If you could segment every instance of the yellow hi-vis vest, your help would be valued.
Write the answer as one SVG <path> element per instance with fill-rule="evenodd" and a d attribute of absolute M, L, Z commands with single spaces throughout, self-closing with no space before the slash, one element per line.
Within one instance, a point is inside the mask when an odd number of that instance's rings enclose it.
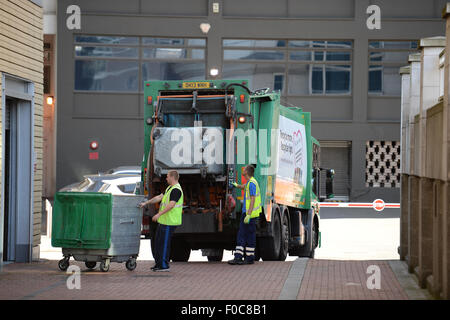
<path fill-rule="evenodd" d="M 170 194 L 173 189 L 179 189 L 181 192 L 181 197 L 176 203 L 175 207 L 158 218 L 158 223 L 165 225 L 176 226 L 181 225 L 182 223 L 183 196 L 183 192 L 181 188 L 180 184 L 176 184 L 176 185 L 168 187 L 165 192 L 161 203 L 159 211 L 163 211 L 168 204 L 169 204 L 170 200 Z"/>
<path fill-rule="evenodd" d="M 250 212 L 249 211 L 251 199 L 250 200 L 250 195 L 249 186 L 250 182 L 254 183 L 256 187 L 256 192 L 254 204 L 253 209 L 251 213 L 251 218 L 255 218 L 259 217 L 259 216 L 262 211 L 261 204 L 261 200 L 260 189 L 258 183 L 254 177 L 251 177 L 251 178 L 247 183 L 245 187 L 245 193 L 246 199 L 245 203 L 246 213 Z"/>

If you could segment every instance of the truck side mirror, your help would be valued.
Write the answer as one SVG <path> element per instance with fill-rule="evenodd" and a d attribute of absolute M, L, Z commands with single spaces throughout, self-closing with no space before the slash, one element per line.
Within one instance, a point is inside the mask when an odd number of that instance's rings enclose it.
<path fill-rule="evenodd" d="M 327 199 L 334 198 L 333 189 L 333 183 L 335 172 L 333 169 L 327 169 L 326 172 L 326 197 Z"/>

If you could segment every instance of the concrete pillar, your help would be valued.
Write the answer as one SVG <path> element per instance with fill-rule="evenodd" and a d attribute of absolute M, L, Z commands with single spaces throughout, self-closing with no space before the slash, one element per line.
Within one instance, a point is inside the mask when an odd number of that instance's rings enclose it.
<path fill-rule="evenodd" d="M 443 189 L 444 198 L 443 205 L 443 224 L 442 222 L 443 230 L 443 246 L 442 250 L 443 254 L 442 275 L 442 297 L 445 299 L 450 299 L 450 263 L 449 259 L 450 255 L 450 207 L 449 203 L 450 195 L 450 187 L 448 181 L 444 184 Z"/>
<path fill-rule="evenodd" d="M 408 252 L 408 199 L 409 160 L 409 129 L 410 95 L 410 66 L 400 68 L 401 82 L 402 80 L 401 111 L 401 170 L 402 174 L 401 179 L 401 206 L 400 229 L 400 241 L 399 254 L 401 260 L 405 260 Z"/>
<path fill-rule="evenodd" d="M 420 110 L 420 79 L 421 69 L 420 65 L 421 57 L 421 53 L 409 55 L 410 69 L 410 89 L 409 122 L 408 126 L 409 130 L 409 164 L 408 193 L 408 240 L 407 244 L 408 252 L 407 256 L 408 270 L 411 274 L 418 265 L 418 246 L 419 242 L 418 234 L 419 212 L 419 183 L 418 172 L 416 168 L 415 145 L 416 128 L 415 127 L 415 116 L 419 114 Z"/>
<path fill-rule="evenodd" d="M 442 287 L 442 265 L 443 261 L 442 256 L 443 254 L 442 249 L 443 245 L 442 228 L 442 206 L 445 199 L 443 193 L 443 183 L 439 179 L 435 179 L 433 183 L 433 249 L 432 247 L 433 253 L 432 275 L 427 278 L 427 285 L 428 289 L 433 296 L 438 299 L 441 295 Z"/>
<path fill-rule="evenodd" d="M 426 281 L 428 276 L 431 275 L 433 267 L 432 265 L 433 261 L 433 233 L 433 180 L 426 177 L 419 177 L 419 198 L 418 231 L 419 235 L 418 240 L 418 270 L 417 274 L 419 282 L 419 286 L 426 289 Z"/>
<path fill-rule="evenodd" d="M 406 260 L 408 253 L 408 210 L 409 196 L 408 198 L 409 192 L 408 186 L 409 174 L 402 174 L 401 179 L 401 204 L 400 202 L 401 207 L 400 228 L 400 246 L 398 251 L 400 256 L 400 260 Z"/>
<path fill-rule="evenodd" d="M 409 130 L 409 174 L 418 174 L 418 171 L 414 169 L 416 169 L 416 163 L 417 161 L 414 156 L 416 152 L 415 147 L 415 130 L 414 126 L 415 120 L 415 116 L 419 114 L 420 110 L 420 93 L 421 65 L 421 53 L 409 55 L 410 69 L 410 80 L 409 117 L 409 122 L 408 126 Z"/>
<path fill-rule="evenodd" d="M 443 236 L 442 249 L 443 254 L 442 271 L 442 291 L 444 299 L 450 299 L 450 215 L 450 190 L 448 183 L 450 176 L 450 89 L 450 72 L 449 68 L 450 60 L 450 2 L 446 6 L 443 10 L 443 17 L 446 21 L 446 43 L 444 69 L 444 104 L 443 111 L 444 115 L 443 128 L 443 154 L 442 177 L 444 183 L 442 192 L 445 200 L 443 200 L 442 207 L 442 232 Z"/>
<path fill-rule="evenodd" d="M 419 41 L 419 46 L 421 50 L 420 100 L 419 123 L 419 131 L 418 135 L 419 141 L 415 141 L 415 147 L 420 149 L 418 153 L 419 157 L 416 161 L 415 166 L 418 170 L 419 180 L 419 228 L 418 273 L 419 285 L 425 289 L 427 277 L 432 275 L 433 265 L 433 181 L 426 175 L 427 161 L 427 149 L 426 136 L 427 110 L 434 106 L 439 102 L 440 92 L 440 80 L 439 57 L 442 50 L 445 46 L 445 37 L 433 37 L 431 38 L 424 38 Z"/>
<path fill-rule="evenodd" d="M 439 102 L 440 94 L 440 54 L 445 47 L 445 37 L 434 37 L 430 38 L 424 38 L 419 41 L 419 46 L 421 49 L 421 61 L 420 66 L 421 70 L 420 75 L 420 107 L 419 111 L 420 119 L 420 125 L 419 144 L 420 152 L 419 167 L 419 172 L 415 172 L 420 176 L 426 176 L 426 128 L 427 110 L 434 106 Z"/>
<path fill-rule="evenodd" d="M 418 231 L 419 223 L 419 179 L 417 176 L 411 175 L 408 181 L 409 198 L 408 209 L 408 257 L 407 261 L 408 265 L 408 272 L 413 273 L 418 265 L 419 243 Z"/>

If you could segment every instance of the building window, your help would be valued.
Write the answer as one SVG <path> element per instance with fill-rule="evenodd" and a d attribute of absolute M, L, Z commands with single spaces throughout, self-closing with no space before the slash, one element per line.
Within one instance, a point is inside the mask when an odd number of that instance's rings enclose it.
<path fill-rule="evenodd" d="M 138 89 L 138 85 L 139 65 L 138 61 L 90 60 L 75 60 L 75 90 L 104 91 L 127 91 L 136 92 Z"/>
<path fill-rule="evenodd" d="M 143 90 L 143 83 L 147 80 L 196 80 L 205 78 L 205 53 L 206 39 L 135 37 L 79 35 L 75 37 L 74 49 L 75 63 L 75 90 L 127 92 L 138 92 Z"/>
<path fill-rule="evenodd" d="M 249 87 L 253 89 L 265 88 L 269 88 L 274 89 L 275 76 L 281 74 L 285 74 L 285 64 L 270 63 L 272 64 L 262 63 L 225 63 L 223 70 L 223 79 L 244 79 L 249 80 Z M 283 83 L 280 89 L 280 83 L 278 83 L 278 88 L 282 93 L 283 89 Z"/>
<path fill-rule="evenodd" d="M 396 188 L 400 188 L 400 179 L 401 175 L 400 168 L 400 143 L 397 141 L 366 141 L 366 171 L 365 175 L 366 187 L 375 187 Z"/>
<path fill-rule="evenodd" d="M 268 88 L 282 92 L 284 91 L 286 75 L 286 55 L 287 53 L 285 40 L 255 40 L 233 39 L 225 39 L 223 42 L 223 79 L 245 79 L 249 80 L 249 87 L 253 89 Z"/>
<path fill-rule="evenodd" d="M 274 79 L 273 90 L 281 92 L 283 88 L 284 84 L 284 74 L 274 74 Z"/>
<path fill-rule="evenodd" d="M 409 54 L 417 52 L 417 41 L 370 41 L 369 44 L 369 94 L 383 95 L 388 96 L 400 96 L 401 90 L 401 81 L 398 69 L 408 63 L 408 58 Z"/>
<path fill-rule="evenodd" d="M 318 95 L 351 95 L 351 69 L 353 45 L 351 41 L 334 41 L 284 40 L 257 40 L 225 39 L 223 43 L 223 55 L 224 59 L 223 74 L 224 79 L 239 78 L 244 78 L 248 79 L 252 88 L 268 87 L 272 89 L 291 96 Z"/>
<path fill-rule="evenodd" d="M 143 82 L 150 80 L 198 80 L 205 79 L 205 53 L 206 39 L 188 39 L 154 38 L 144 37 L 142 40 L 142 78 L 141 85 L 143 89 Z"/>
<path fill-rule="evenodd" d="M 351 95 L 351 68 L 353 43 L 350 41 L 314 41 L 292 40 L 288 42 L 289 60 L 289 68 L 288 72 L 289 76 L 288 95 Z"/>

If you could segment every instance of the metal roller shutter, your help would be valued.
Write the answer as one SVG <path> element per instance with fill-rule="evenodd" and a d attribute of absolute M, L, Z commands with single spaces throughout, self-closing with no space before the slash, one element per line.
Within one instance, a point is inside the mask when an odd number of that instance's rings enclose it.
<path fill-rule="evenodd" d="M 332 199 L 336 200 L 341 200 L 348 201 L 350 190 L 350 170 L 351 148 L 351 143 L 346 141 L 320 141 L 321 147 L 320 161 L 322 168 L 333 169 L 335 170 L 334 185 L 333 184 L 335 198 Z M 325 196 L 325 173 L 321 177 L 321 194 Z"/>

